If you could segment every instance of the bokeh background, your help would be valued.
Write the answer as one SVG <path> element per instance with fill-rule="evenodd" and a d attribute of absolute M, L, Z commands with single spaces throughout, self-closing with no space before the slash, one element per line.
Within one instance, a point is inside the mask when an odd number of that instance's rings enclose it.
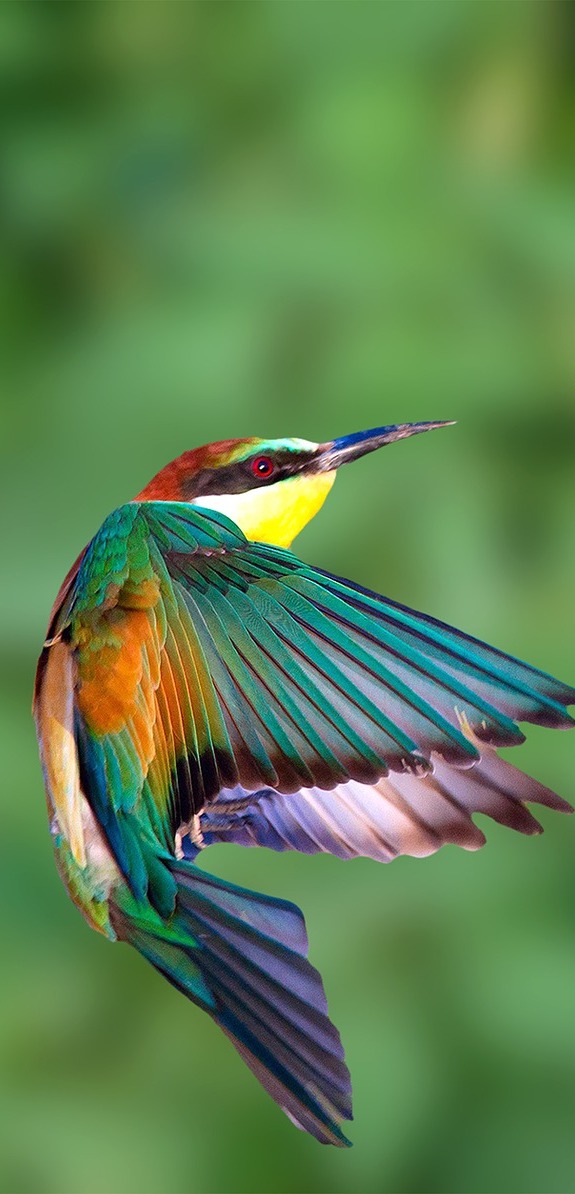
<path fill-rule="evenodd" d="M 4 1194 L 433 1194 L 503 1194 L 575 1191 L 575 823 L 544 812 L 545 837 L 526 840 L 490 823 L 488 848 L 474 856 L 449 848 L 427 861 L 400 860 L 392 868 L 218 847 L 205 865 L 241 883 L 297 900 L 306 911 L 313 960 L 321 969 L 355 1082 L 354 1149 L 324 1149 L 295 1130 L 263 1093 L 218 1030 L 130 951 L 92 935 L 68 901 L 53 868 L 29 706 L 34 666 L 53 596 L 72 559 L 111 508 L 130 497 L 169 459 L 197 443 L 237 435 L 331 437 L 384 422 L 456 418 L 457 428 L 395 446 L 344 471 L 325 510 L 298 542 L 304 557 L 462 626 L 569 680 L 575 676 L 573 593 L 575 581 L 575 232 L 573 8 L 545 3 L 109 3 L 2 4 L 0 10 L 2 268 L 0 273 L 2 586 L 1 650 L 2 830 L 0 837 L 0 1188 Z M 575 737 L 533 729 L 518 761 L 573 799 Z"/>

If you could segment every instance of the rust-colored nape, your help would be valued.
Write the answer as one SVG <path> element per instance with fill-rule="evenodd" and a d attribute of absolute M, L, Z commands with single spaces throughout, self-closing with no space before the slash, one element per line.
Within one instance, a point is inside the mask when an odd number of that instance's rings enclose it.
<path fill-rule="evenodd" d="M 193 480 L 199 473 L 224 466 L 233 462 L 236 455 L 241 455 L 244 447 L 258 443 L 256 438 L 222 440 L 187 451 L 168 464 L 155 475 L 136 497 L 135 501 L 151 501 L 160 500 L 185 501 L 190 500 L 190 493 L 193 489 Z"/>

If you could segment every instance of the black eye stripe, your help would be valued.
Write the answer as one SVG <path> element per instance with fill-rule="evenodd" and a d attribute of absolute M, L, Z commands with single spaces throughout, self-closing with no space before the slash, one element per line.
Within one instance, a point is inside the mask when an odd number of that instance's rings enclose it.
<path fill-rule="evenodd" d="M 218 468 L 206 468 L 192 475 L 183 483 L 182 490 L 184 500 L 191 501 L 202 496 L 238 493 L 246 492 L 258 486 L 264 487 L 273 484 L 307 469 L 313 471 L 314 453 L 282 451 L 272 453 L 259 452 L 241 461 Z M 272 461 L 272 469 L 268 476 L 253 472 L 254 462 L 260 458 Z"/>

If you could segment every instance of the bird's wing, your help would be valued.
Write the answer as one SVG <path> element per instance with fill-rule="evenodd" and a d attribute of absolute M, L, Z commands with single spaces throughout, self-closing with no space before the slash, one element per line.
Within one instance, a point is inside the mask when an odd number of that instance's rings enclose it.
<path fill-rule="evenodd" d="M 124 505 L 107 519 L 85 553 L 52 626 L 52 637 L 66 643 L 73 657 L 75 709 L 74 720 L 81 783 L 120 867 L 135 893 L 145 891 L 152 880 L 158 842 L 171 851 L 175 834 L 226 788 L 271 789 L 286 796 L 311 788 L 324 791 L 345 784 L 374 785 L 391 772 L 420 776 L 433 770 L 432 753 L 450 765 L 465 766 L 479 758 L 478 746 L 462 728 L 468 725 L 480 741 L 506 746 L 523 740 L 516 719 L 559 725 L 572 724 L 564 706 L 575 701 L 575 692 L 549 677 L 452 630 L 305 565 L 288 551 L 246 541 L 239 529 L 222 515 L 202 512 L 186 504 L 162 502 Z"/>

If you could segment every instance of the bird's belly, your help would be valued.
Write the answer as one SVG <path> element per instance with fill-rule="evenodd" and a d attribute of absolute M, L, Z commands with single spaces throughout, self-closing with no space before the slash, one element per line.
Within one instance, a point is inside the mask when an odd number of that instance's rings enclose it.
<path fill-rule="evenodd" d="M 114 936 L 108 918 L 108 898 L 111 888 L 121 880 L 121 876 L 81 786 L 79 762 L 74 732 L 74 695 L 75 673 L 72 655 L 66 642 L 58 641 L 50 647 L 45 658 L 35 709 L 37 730 L 44 775 L 50 825 L 58 868 L 71 897 L 93 927 L 110 936 Z"/>
<path fill-rule="evenodd" d="M 91 926 L 111 938 L 116 938 L 109 920 L 108 899 L 111 889 L 122 881 L 121 875 L 84 794 L 80 791 L 78 795 L 79 805 L 79 815 L 82 827 L 84 844 L 84 859 L 82 865 L 76 858 L 66 835 L 63 831 L 55 811 L 51 818 L 50 827 L 58 869 L 71 898 Z"/>

